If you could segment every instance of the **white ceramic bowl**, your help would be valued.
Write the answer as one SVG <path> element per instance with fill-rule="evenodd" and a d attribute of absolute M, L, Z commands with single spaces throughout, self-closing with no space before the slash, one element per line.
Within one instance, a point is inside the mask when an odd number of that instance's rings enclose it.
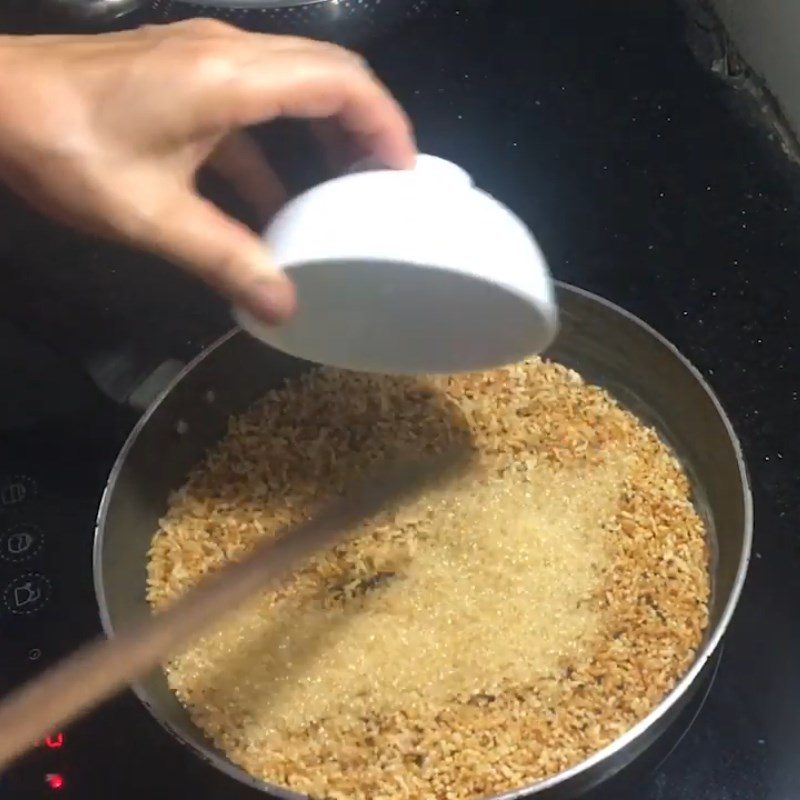
<path fill-rule="evenodd" d="M 288 273 L 297 286 L 298 312 L 290 322 L 278 327 L 265 326 L 243 310 L 235 310 L 236 320 L 252 335 L 289 354 L 318 363 L 358 370 L 386 373 L 445 373 L 486 369 L 511 363 L 547 348 L 557 332 L 557 314 L 552 283 L 544 257 L 528 229 L 509 209 L 475 187 L 466 172 L 450 162 L 423 154 L 412 171 L 381 169 L 348 174 L 317 186 L 288 203 L 266 230 L 266 239 L 276 263 Z"/>

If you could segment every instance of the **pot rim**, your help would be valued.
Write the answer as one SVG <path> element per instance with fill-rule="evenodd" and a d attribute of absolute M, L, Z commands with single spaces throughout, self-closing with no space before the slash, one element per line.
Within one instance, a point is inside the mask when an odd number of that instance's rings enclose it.
<path fill-rule="evenodd" d="M 196 6 L 208 6 L 236 10 L 244 10 L 249 9 L 267 11 L 279 11 L 304 6 L 334 2 L 334 0 L 178 0 L 178 2 L 187 3 Z"/>

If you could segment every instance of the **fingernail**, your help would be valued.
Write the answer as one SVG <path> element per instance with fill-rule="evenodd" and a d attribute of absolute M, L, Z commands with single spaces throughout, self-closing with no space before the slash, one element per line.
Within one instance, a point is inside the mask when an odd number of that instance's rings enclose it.
<path fill-rule="evenodd" d="M 275 277 L 258 279 L 243 299 L 243 305 L 254 315 L 264 322 L 271 324 L 279 324 L 288 320 L 294 313 L 296 309 L 296 295 L 294 285 L 284 275 L 276 275 Z"/>

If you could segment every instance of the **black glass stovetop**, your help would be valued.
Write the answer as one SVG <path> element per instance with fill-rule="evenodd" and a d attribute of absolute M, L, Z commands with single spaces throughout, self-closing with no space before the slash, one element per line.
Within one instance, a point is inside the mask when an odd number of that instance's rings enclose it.
<path fill-rule="evenodd" d="M 765 130 L 745 94 L 719 80 L 697 61 L 685 43 L 687 20 L 671 0 L 527 0 L 475 1 L 473 10 L 422 21 L 370 48 L 373 64 L 410 111 L 422 149 L 454 159 L 524 218 L 537 235 L 555 275 L 618 302 L 660 330 L 701 370 L 718 394 L 742 440 L 752 477 L 756 514 L 755 544 L 750 574 L 705 703 L 696 703 L 650 755 L 591 800 L 799 800 L 800 792 L 800 344 L 800 172 Z M 82 373 L 79 350 L 129 350 L 187 361 L 230 326 L 224 303 L 158 260 L 64 233 L 0 193 L 0 679 L 5 690 L 100 631 L 91 581 L 91 544 L 96 507 L 112 462 L 136 416 L 102 397 Z M 21 800 L 59 796 L 89 799 L 258 797 L 207 767 L 166 735 L 128 693 L 43 744 L 0 781 L 0 797 Z M 277 169 L 288 176 L 308 168 L 308 148 L 291 149 L 292 134 L 279 128 L 271 141 Z"/>

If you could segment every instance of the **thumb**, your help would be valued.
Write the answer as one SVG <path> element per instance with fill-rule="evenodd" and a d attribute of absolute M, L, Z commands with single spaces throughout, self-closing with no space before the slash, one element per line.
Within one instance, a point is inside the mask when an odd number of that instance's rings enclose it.
<path fill-rule="evenodd" d="M 169 208 L 163 220 L 158 223 L 153 234 L 139 244 L 194 274 L 233 302 L 265 322 L 277 324 L 286 320 L 294 313 L 296 301 L 294 288 L 288 277 L 273 265 L 265 245 L 250 229 L 225 214 L 212 203 L 187 190 Z"/>

